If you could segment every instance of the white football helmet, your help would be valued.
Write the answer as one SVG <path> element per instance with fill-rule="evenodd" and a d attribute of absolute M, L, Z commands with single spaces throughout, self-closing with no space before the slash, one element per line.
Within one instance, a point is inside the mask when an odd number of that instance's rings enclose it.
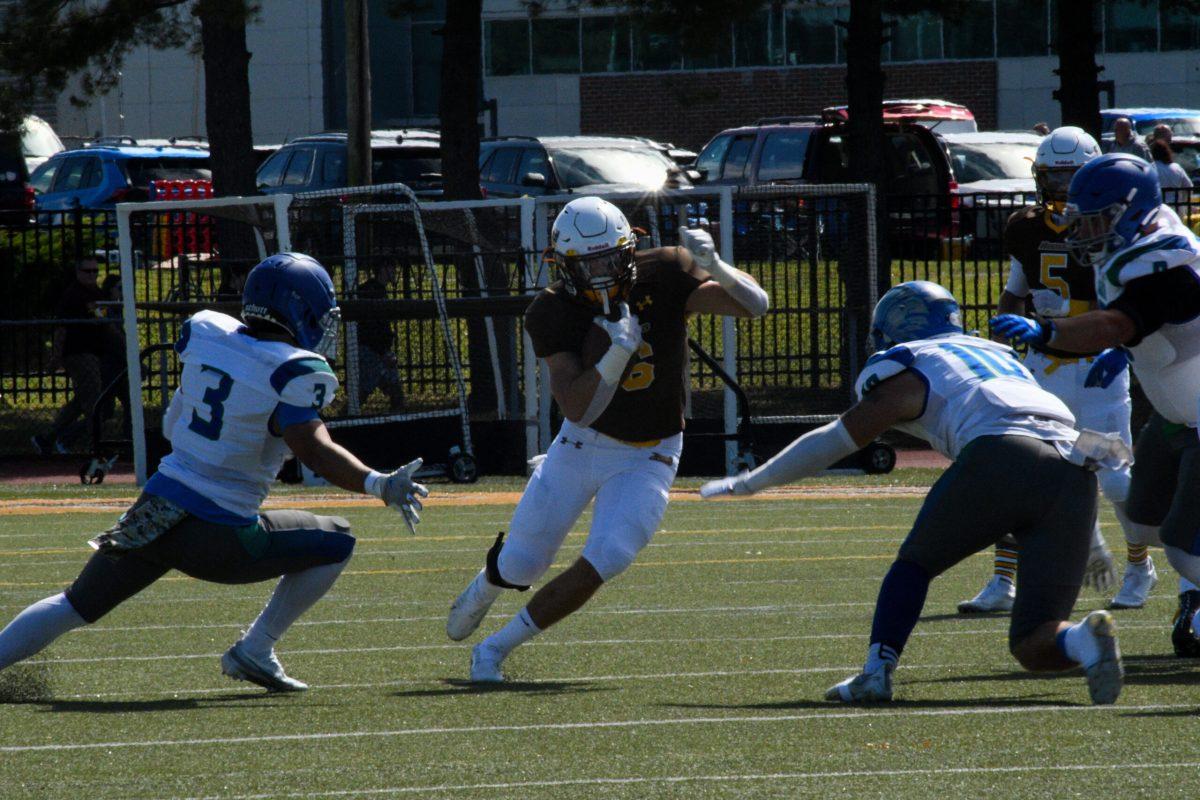
<path fill-rule="evenodd" d="M 606 316 L 614 304 L 626 296 L 636 276 L 635 255 L 637 239 L 626 217 L 614 204 L 597 197 L 582 197 L 568 203 L 557 216 L 551 231 L 551 248 L 554 262 L 569 293 L 585 302 L 599 307 Z"/>
<path fill-rule="evenodd" d="M 1071 180 L 1078 168 L 1091 159 L 1102 153 L 1095 139 L 1083 129 L 1073 126 L 1064 126 L 1055 129 L 1042 140 L 1037 150 L 1032 169 L 1039 201 L 1047 205 L 1052 205 L 1061 210 L 1066 201 Z"/>

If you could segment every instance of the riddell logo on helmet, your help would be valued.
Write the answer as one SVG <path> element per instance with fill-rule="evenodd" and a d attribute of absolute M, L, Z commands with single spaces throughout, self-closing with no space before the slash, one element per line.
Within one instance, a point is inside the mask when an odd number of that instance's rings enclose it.
<path fill-rule="evenodd" d="M 253 316 L 270 316 L 270 310 L 263 306 L 255 304 L 243 304 L 243 313 L 252 315 Z"/>
<path fill-rule="evenodd" d="M 610 245 L 602 243 L 601 244 L 591 245 L 587 248 L 589 252 L 594 252 L 600 250 L 604 250 L 611 249 Z"/>

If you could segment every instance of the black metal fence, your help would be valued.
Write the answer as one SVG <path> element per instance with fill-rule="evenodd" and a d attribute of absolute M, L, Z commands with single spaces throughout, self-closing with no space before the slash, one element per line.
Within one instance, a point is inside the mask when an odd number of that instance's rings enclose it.
<path fill-rule="evenodd" d="M 889 255 L 886 266 L 873 273 L 865 194 L 814 195 L 811 187 L 761 187 L 734 193 L 731 232 L 721 230 L 719 202 L 667 198 L 618 201 L 647 244 L 674 244 L 680 225 L 708 224 L 718 239 L 732 234 L 735 261 L 759 280 L 772 296 L 772 310 L 761 320 L 738 320 L 737 372 L 759 415 L 826 413 L 844 408 L 863 356 L 871 300 L 895 282 L 920 278 L 943 283 L 961 300 L 966 327 L 984 330 L 1009 273 L 1001 235 L 1008 215 L 1035 198 L 1019 193 L 887 198 L 879 242 Z M 522 299 L 547 277 L 537 250 L 548 243 L 522 233 L 519 207 L 511 205 L 471 209 L 422 209 L 424 245 L 410 213 L 359 214 L 348 260 L 344 222 L 348 198 L 321 202 L 296 202 L 289 213 L 294 249 L 311 252 L 331 269 L 349 320 L 360 326 L 382 321 L 388 327 L 407 402 L 418 404 L 453 395 L 455 380 L 444 341 L 429 318 L 435 280 L 451 309 L 451 338 L 461 358 L 474 414 L 489 415 L 502 393 L 510 410 L 520 408 L 522 347 L 519 320 Z M 0 217 L 0 456 L 30 453 L 30 435 L 42 431 L 70 396 L 69 380 L 51 359 L 54 331 L 68 321 L 54 318 L 57 302 L 81 258 L 97 260 L 101 285 L 118 275 L 116 217 L 109 212 L 75 211 Z M 187 212 L 143 214 L 132 219 L 137 300 L 212 304 L 240 298 L 240 279 L 255 259 L 252 246 L 218 248 L 217 243 L 242 236 L 209 217 Z M 721 383 L 699 362 L 692 363 L 692 416 L 721 417 Z M 179 314 L 145 312 L 139 321 L 139 347 L 173 340 Z M 1167 190 L 1165 198 L 1189 227 L 1200 228 L 1200 197 L 1189 190 Z M 709 353 L 722 354 L 722 321 L 701 316 L 692 321 L 690 333 Z M 176 368 L 164 361 L 146 378 L 165 394 Z M 537 207 L 534 229 L 547 230 L 558 205 L 543 201 Z M 99 304 L 97 316 L 76 322 L 91 327 L 111 325 L 115 307 Z M 389 398 L 378 392 L 360 402 L 360 412 L 386 411 Z M 495 309 L 490 334 L 475 304 L 486 294 Z M 496 391 L 494 364 L 499 362 L 502 391 Z M 382 276 L 382 294 L 368 283 Z"/>

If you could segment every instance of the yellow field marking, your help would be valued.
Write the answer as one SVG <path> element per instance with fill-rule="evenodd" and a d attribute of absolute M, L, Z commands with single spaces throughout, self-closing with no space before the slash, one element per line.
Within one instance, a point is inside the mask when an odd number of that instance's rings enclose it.
<path fill-rule="evenodd" d="M 881 487 L 825 486 L 804 487 L 794 486 L 769 490 L 754 496 L 757 501 L 834 500 L 860 500 L 868 498 L 890 499 L 923 497 L 928 491 L 927 487 L 885 486 Z M 42 515 L 51 514 L 117 512 L 125 510 L 136 498 L 129 496 L 99 499 L 85 498 L 0 499 L 0 515 Z M 269 498 L 263 505 L 264 509 L 301 508 L 378 508 L 379 501 L 372 497 L 340 493 Z M 432 494 L 423 504 L 433 507 L 497 506 L 514 505 L 520 500 L 521 492 L 481 492 Z M 697 489 L 671 490 L 670 497 L 673 502 L 700 502 Z M 732 498 L 722 498 L 712 502 L 743 502 Z"/>

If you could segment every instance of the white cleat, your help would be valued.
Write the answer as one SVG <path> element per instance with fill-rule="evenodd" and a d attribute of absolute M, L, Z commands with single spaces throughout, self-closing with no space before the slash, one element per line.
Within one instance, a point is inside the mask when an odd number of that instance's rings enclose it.
<path fill-rule="evenodd" d="M 473 683 L 503 683 L 506 679 L 501 669 L 501 665 L 505 657 L 500 651 L 485 642 L 481 642 L 473 648 L 471 655 L 470 678 Z"/>
<path fill-rule="evenodd" d="M 272 651 L 265 656 L 251 655 L 240 640 L 229 648 L 221 658 L 222 673 L 227 676 L 236 680 L 245 680 L 275 692 L 294 692 L 308 690 L 307 684 L 288 677 L 281 664 Z"/>
<path fill-rule="evenodd" d="M 1107 610 L 1092 611 L 1082 622 L 1099 647 L 1100 659 L 1091 666 L 1084 669 L 1089 692 L 1093 704 L 1102 705 L 1114 703 L 1120 694 L 1123 684 L 1124 671 L 1115 631 L 1116 627 L 1113 617 Z"/>
<path fill-rule="evenodd" d="M 889 702 L 893 699 L 892 682 L 892 668 L 885 668 L 870 672 L 865 672 L 836 684 L 828 689 L 825 694 L 825 700 L 847 703 L 866 703 Z"/>
<path fill-rule="evenodd" d="M 999 576 L 994 576 L 977 595 L 970 600 L 960 602 L 957 607 L 959 614 L 967 614 L 997 612 L 1008 612 L 1012 610 L 1015 597 L 1015 587 L 1013 583 Z"/>
<path fill-rule="evenodd" d="M 1109 603 L 1109 609 L 1127 609 L 1142 608 L 1145 604 L 1151 591 L 1158 582 L 1157 573 L 1152 560 L 1148 555 L 1143 564 L 1128 564 L 1125 570 L 1120 590 Z"/>
<path fill-rule="evenodd" d="M 488 612 L 501 590 L 487 582 L 485 570 L 481 570 L 472 581 L 452 603 L 446 623 L 446 631 L 449 638 L 455 641 L 463 640 L 474 632 Z"/>

